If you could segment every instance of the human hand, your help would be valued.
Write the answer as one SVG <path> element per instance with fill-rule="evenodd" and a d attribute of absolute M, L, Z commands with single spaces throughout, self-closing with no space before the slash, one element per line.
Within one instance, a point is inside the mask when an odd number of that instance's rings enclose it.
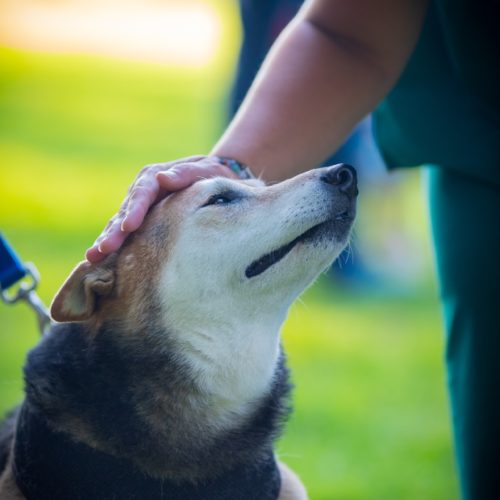
<path fill-rule="evenodd" d="M 129 234 L 139 228 L 143 221 L 146 214 L 151 206 L 164 198 L 170 193 L 186 188 L 200 179 L 218 176 L 237 178 L 239 177 L 215 157 L 199 155 L 176 160 L 171 162 L 147 165 L 140 172 L 130 187 L 126 196 L 119 210 L 110 220 L 91 248 L 86 251 L 86 258 L 91 262 L 99 262 L 107 255 L 119 249 Z"/>

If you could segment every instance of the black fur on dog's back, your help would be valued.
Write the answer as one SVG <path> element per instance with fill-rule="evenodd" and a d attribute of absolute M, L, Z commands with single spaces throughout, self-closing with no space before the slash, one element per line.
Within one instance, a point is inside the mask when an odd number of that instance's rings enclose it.
<path fill-rule="evenodd" d="M 56 325 L 49 335 L 29 355 L 25 369 L 26 403 L 45 418 L 52 429 L 63 431 L 77 441 L 81 441 L 105 453 L 131 461 L 138 469 L 151 476 L 196 482 L 208 477 L 215 477 L 243 463 L 254 463 L 269 456 L 274 438 L 278 435 L 289 410 L 289 392 L 288 371 L 281 355 L 270 391 L 261 400 L 255 403 L 247 418 L 242 419 L 232 428 L 216 433 L 206 420 L 210 400 L 199 388 L 188 365 L 178 357 L 174 347 L 168 348 L 168 333 L 164 331 L 124 332 L 119 325 L 106 324 L 96 333 L 91 333 L 81 322 Z"/>

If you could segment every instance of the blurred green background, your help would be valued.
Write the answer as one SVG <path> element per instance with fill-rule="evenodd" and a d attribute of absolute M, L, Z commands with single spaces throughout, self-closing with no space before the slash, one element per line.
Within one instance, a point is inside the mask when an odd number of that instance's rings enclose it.
<path fill-rule="evenodd" d="M 295 411 L 279 445 L 279 456 L 299 474 L 313 499 L 457 499 L 442 359 L 443 341 L 437 294 L 433 281 L 425 211 L 418 174 L 403 174 L 396 185 L 362 196 L 357 238 L 369 261 L 382 261 L 384 286 L 354 292 L 324 277 L 293 307 L 283 332 L 295 384 Z M 214 28 L 214 48 L 209 58 L 187 59 L 144 61 L 138 56 L 96 50 L 44 42 L 44 36 L 20 39 L 4 31 L 0 38 L 0 228 L 25 260 L 35 262 L 43 277 L 39 293 L 47 303 L 122 200 L 127 188 L 142 165 L 208 151 L 224 125 L 227 95 L 239 41 L 236 5 L 230 1 L 204 2 L 143 2 L 142 7 L 160 8 L 167 17 L 169 6 L 191 9 L 190 13 L 209 10 Z M 10 308 L 0 303 L 0 413 L 22 400 L 22 364 L 26 353 L 39 339 L 33 316 L 23 304 Z M 4 19 L 17 18 L 20 34 L 30 8 L 46 7 L 49 17 L 68 2 L 17 2 L 4 3 Z M 397 273 L 391 273 L 391 258 L 387 258 L 387 236 L 396 227 L 410 253 Z M 25 8 L 20 17 L 14 17 L 19 7 Z"/>

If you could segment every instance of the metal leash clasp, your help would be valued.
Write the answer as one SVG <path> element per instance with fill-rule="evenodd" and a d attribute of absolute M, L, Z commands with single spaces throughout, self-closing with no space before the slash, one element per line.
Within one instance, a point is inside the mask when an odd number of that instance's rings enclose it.
<path fill-rule="evenodd" d="M 42 335 L 46 333 L 51 323 L 51 319 L 47 309 L 36 292 L 37 286 L 40 280 L 39 274 L 33 263 L 26 263 L 24 267 L 26 274 L 16 285 L 15 290 L 5 289 L 0 288 L 0 293 L 2 301 L 7 304 L 13 304 L 19 301 L 23 301 L 27 303 L 30 308 L 36 313 L 39 328 Z"/>

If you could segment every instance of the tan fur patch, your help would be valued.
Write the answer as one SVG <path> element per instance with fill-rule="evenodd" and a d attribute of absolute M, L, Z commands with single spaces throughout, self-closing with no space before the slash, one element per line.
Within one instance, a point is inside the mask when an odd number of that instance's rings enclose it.
<path fill-rule="evenodd" d="M 12 465 L 12 453 L 9 461 L 0 478 L 0 500 L 25 500 L 24 496 L 19 489 L 16 483 L 13 472 Z"/>
<path fill-rule="evenodd" d="M 296 474 L 285 464 L 281 462 L 278 462 L 279 469 L 280 471 L 282 484 L 278 500 L 308 500 L 308 496 L 304 486 Z"/>

